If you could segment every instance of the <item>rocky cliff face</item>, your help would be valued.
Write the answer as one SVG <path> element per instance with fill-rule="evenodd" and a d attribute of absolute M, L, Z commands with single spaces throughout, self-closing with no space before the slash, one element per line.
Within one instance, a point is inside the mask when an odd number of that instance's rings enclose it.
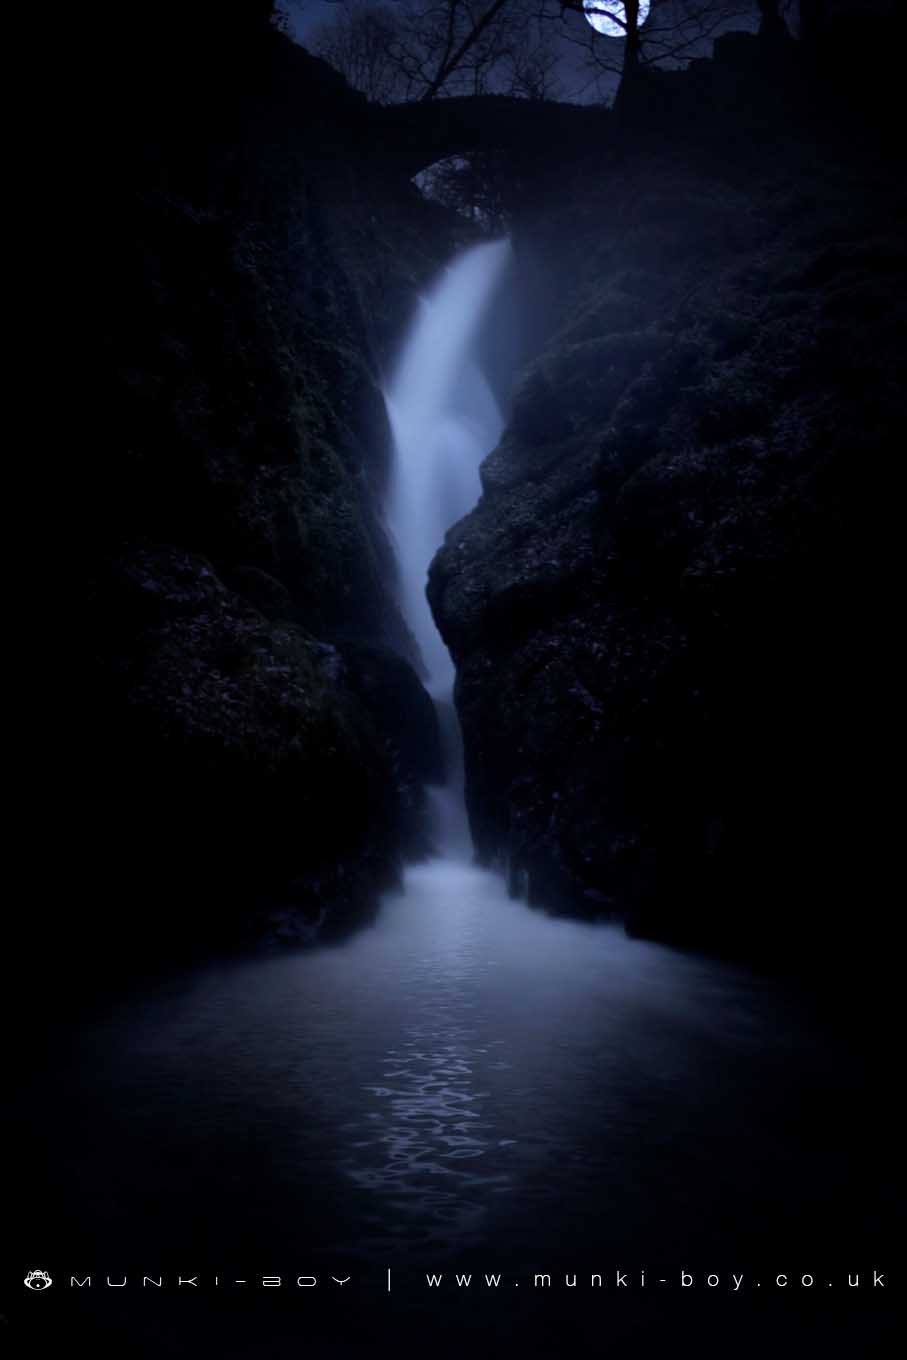
<path fill-rule="evenodd" d="M 78 731 L 60 794 L 60 825 L 73 878 L 92 886 L 91 938 L 109 946 L 124 912 L 144 951 L 172 953 L 178 942 L 219 944 L 256 934 L 269 919 L 284 934 L 326 920 L 352 919 L 395 874 L 401 855 L 425 849 L 421 784 L 439 774 L 441 757 L 434 713 L 416 675 L 413 645 L 394 603 L 393 559 L 378 512 L 390 436 L 378 384 L 421 285 L 454 246 L 448 220 L 381 159 L 365 103 L 328 69 L 268 26 L 268 4 L 202 21 L 185 7 L 165 5 L 134 34 L 142 63 L 119 65 L 96 109 L 100 175 L 91 204 L 97 275 L 93 303 L 105 343 L 94 364 L 93 429 L 79 471 L 71 586 L 80 603 L 74 678 Z"/>
<path fill-rule="evenodd" d="M 869 526 L 879 523 L 879 479 L 897 456 L 903 419 L 896 375 L 905 362 L 905 255 L 883 155 L 873 156 L 871 136 L 827 137 L 788 118 L 751 129 L 752 137 L 699 128 L 695 137 L 633 135 L 612 151 L 594 155 L 523 213 L 514 236 L 519 266 L 552 323 L 547 346 L 521 378 L 508 431 L 482 469 L 484 495 L 476 510 L 452 529 L 432 568 L 429 598 L 458 666 L 457 700 L 465 737 L 469 809 L 481 858 L 507 865 L 515 889 L 554 909 L 624 916 L 637 930 L 755 953 L 771 940 L 775 958 L 828 934 L 835 903 L 853 907 L 866 887 L 868 849 L 875 839 L 866 805 L 880 649 L 875 624 L 880 580 Z"/>
<path fill-rule="evenodd" d="M 503 861 L 535 900 L 595 914 L 616 910 L 644 929 L 710 940 L 760 938 L 790 920 L 808 935 L 827 886 L 852 874 L 872 677 L 871 556 L 863 500 L 879 497 L 901 422 L 895 373 L 903 358 L 904 264 L 887 164 L 864 131 L 819 136 L 776 90 L 755 118 L 724 126 L 739 83 L 732 61 L 700 73 L 693 132 L 658 131 L 685 109 L 690 82 L 667 76 L 643 131 L 616 128 L 566 152 L 562 131 L 508 156 L 520 186 L 515 237 L 534 349 L 503 444 L 485 464 L 483 503 L 451 533 L 433 571 L 431 599 L 458 664 L 472 822 L 482 858 Z M 124 915 L 144 954 L 233 940 L 355 918 L 406 854 L 425 849 L 421 784 L 440 770 L 438 733 L 393 596 L 392 557 L 377 515 L 390 439 L 379 387 L 418 290 L 456 247 L 450 218 L 414 191 L 372 111 L 327 68 L 273 32 L 268 1 L 242 7 L 166 2 L 115 18 L 120 60 L 99 57 L 100 79 L 78 68 L 92 154 L 82 190 L 91 243 L 90 429 L 80 432 L 63 567 L 51 584 L 72 603 L 73 641 L 47 665 L 49 711 L 70 713 L 37 775 L 66 885 L 48 909 L 61 948 L 115 950 Z M 93 10 L 103 55 L 112 15 Z M 74 885 L 93 902 L 87 914 L 73 911 Z"/>

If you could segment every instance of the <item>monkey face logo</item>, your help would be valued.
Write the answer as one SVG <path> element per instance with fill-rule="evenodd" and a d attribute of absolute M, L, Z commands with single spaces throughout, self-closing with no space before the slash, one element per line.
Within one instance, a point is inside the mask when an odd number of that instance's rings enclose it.
<path fill-rule="evenodd" d="M 46 1271 L 40 1270 L 33 1270 L 28 1272 L 24 1280 L 25 1286 L 31 1289 L 40 1291 L 49 1288 L 52 1282 L 50 1275 Z"/>

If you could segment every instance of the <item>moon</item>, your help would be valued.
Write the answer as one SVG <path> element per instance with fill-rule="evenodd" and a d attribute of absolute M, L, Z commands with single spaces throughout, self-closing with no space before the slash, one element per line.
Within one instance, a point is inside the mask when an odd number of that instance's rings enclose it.
<path fill-rule="evenodd" d="M 623 0 L 583 0 L 583 8 L 588 22 L 598 32 L 609 37 L 626 38 L 626 12 Z M 639 28 L 643 25 L 649 14 L 652 0 L 640 0 L 638 22 Z"/>

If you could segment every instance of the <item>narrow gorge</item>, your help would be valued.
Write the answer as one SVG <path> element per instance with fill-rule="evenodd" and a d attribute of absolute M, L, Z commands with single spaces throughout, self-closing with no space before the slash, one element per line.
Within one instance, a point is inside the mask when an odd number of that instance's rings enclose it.
<path fill-rule="evenodd" d="M 888 1355 L 890 1295 L 842 1283 L 887 1272 L 893 1243 L 895 919 L 885 878 L 884 770 L 890 742 L 894 473 L 904 440 L 907 250 L 895 104 L 903 15 L 879 3 L 876 32 L 853 4 L 572 4 L 514 12 L 494 61 L 514 64 L 506 90 L 481 77 L 485 33 L 502 7 L 331 5 L 333 33 L 365 34 L 410 80 L 406 98 L 368 97 L 295 36 L 320 33 L 304 5 L 164 3 L 141 10 L 90 12 L 77 101 L 85 123 L 90 428 L 60 511 L 35 689 L 41 706 L 27 841 L 44 886 L 29 940 L 8 952 L 9 996 L 32 1034 L 12 1093 L 13 1165 L 38 1168 L 13 1235 L 22 1253 L 23 1299 L 0 1324 L 60 1355 L 78 1334 L 97 1357 L 221 1355 L 230 1360 L 371 1354 L 388 1335 L 401 1356 L 517 1353 L 555 1360 L 588 1350 L 723 1355 Z M 624 45 L 609 97 L 552 98 L 535 29 Z M 439 80 L 471 56 L 474 80 L 435 89 L 405 44 L 446 31 Z M 100 1293 L 107 1275 L 199 1280 L 199 1295 Z M 700 40 L 642 69 L 655 21 L 693 22 Z M 577 1273 L 619 1282 L 582 1306 L 537 1282 Z M 463 1271 L 506 1283 L 440 1302 L 430 1273 Z M 623 1304 L 622 1269 L 641 1282 Z"/>
<path fill-rule="evenodd" d="M 547 909 L 626 921 L 632 929 L 783 964 L 833 940 L 823 923 L 829 891 L 859 893 L 866 874 L 863 788 L 874 749 L 859 718 L 873 647 L 872 487 L 900 426 L 904 265 L 884 134 L 867 144 L 815 81 L 773 65 L 751 33 L 720 39 L 712 58 L 664 79 L 648 121 L 589 106 L 527 104 L 529 141 L 515 137 L 514 101 L 442 101 L 424 115 L 372 107 L 327 66 L 272 29 L 264 6 L 215 27 L 164 10 L 142 44 L 182 53 L 165 106 L 134 72 L 117 92 L 132 118 L 104 129 L 107 172 L 97 215 L 107 353 L 75 554 L 84 648 L 75 679 L 81 721 L 67 771 L 93 770 L 91 807 L 70 790 L 65 852 L 96 886 L 92 917 L 71 940 L 65 908 L 53 922 L 64 958 L 96 926 L 91 954 L 103 955 L 126 882 L 145 923 L 144 957 L 247 943 L 263 937 L 305 940 L 369 916 L 379 892 L 432 843 L 425 789 L 443 779 L 441 735 L 424 683 L 439 657 L 413 556 L 432 567 L 428 598 L 457 667 L 470 819 L 480 860 L 507 873 L 512 890 Z M 415 541 L 390 542 L 383 508 L 394 503 L 393 430 L 384 401 L 418 297 L 484 228 L 420 193 L 409 176 L 436 153 L 498 136 L 494 202 L 512 241 L 511 287 L 475 339 L 488 360 L 489 402 L 508 410 L 506 430 L 467 495 L 453 454 L 434 510 L 413 507 Z M 402 433 L 415 472 L 426 434 Z M 106 826 L 103 854 L 90 827 Z"/>

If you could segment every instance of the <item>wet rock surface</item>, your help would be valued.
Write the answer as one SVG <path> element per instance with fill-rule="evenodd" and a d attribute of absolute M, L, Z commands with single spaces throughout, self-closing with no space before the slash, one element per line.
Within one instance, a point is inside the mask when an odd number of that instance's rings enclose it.
<path fill-rule="evenodd" d="M 423 781 L 438 774 L 438 728 L 417 674 L 414 645 L 396 607 L 393 557 L 379 514 L 391 443 L 380 384 L 421 287 L 456 246 L 450 215 L 423 199 L 402 173 L 382 160 L 365 101 L 328 68 L 272 28 L 267 4 L 237 12 L 164 4 L 153 15 L 124 19 L 123 41 L 134 26 L 141 62 L 108 67 L 88 92 L 99 173 L 92 200 L 93 310 L 102 347 L 91 353 L 93 423 L 65 533 L 67 589 L 78 607 L 66 684 L 73 713 L 54 809 L 67 880 L 90 885 L 91 910 L 77 919 L 65 892 L 52 905 L 54 933 L 105 972 L 116 954 L 124 918 L 145 959 L 247 943 L 270 933 L 294 938 L 362 919 L 378 889 L 395 880 L 403 855 L 425 849 Z"/>
<path fill-rule="evenodd" d="M 839 920 L 865 895 L 873 831 L 865 797 L 876 733 L 872 709 L 881 669 L 880 592 L 886 581 L 877 479 L 895 456 L 904 422 L 896 377 L 905 356 L 905 257 L 884 158 L 846 140 L 824 146 L 788 123 L 763 127 L 749 148 L 646 136 L 576 167 L 576 181 L 528 209 L 514 233 L 518 261 L 551 319 L 548 341 L 518 385 L 510 427 L 482 470 L 484 498 L 449 534 L 431 569 L 430 602 L 458 665 L 457 697 L 466 746 L 468 804 L 480 856 L 507 866 L 515 890 L 548 907 L 594 916 L 617 914 L 639 931 L 759 955 L 771 939 L 776 960 L 839 936 Z"/>

